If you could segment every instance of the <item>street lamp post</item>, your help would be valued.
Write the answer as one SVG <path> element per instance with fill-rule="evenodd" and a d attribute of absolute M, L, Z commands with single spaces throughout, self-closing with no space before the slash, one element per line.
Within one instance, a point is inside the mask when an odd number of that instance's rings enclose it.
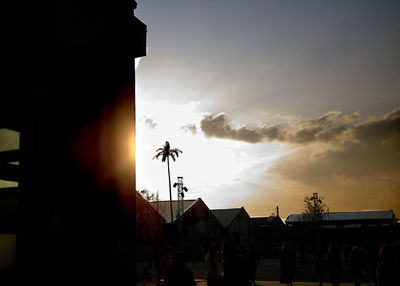
<path fill-rule="evenodd" d="M 186 195 L 183 193 L 188 191 L 188 189 L 187 188 L 183 186 L 183 177 L 177 177 L 177 182 L 172 186 L 177 189 L 177 198 L 178 202 L 177 213 L 177 225 L 179 233 L 179 238 L 182 242 L 183 230 L 183 222 L 184 202 L 184 196 Z"/>
<path fill-rule="evenodd" d="M 320 250 L 322 246 L 321 222 L 322 218 L 322 209 L 321 204 L 322 206 L 322 200 L 318 198 L 318 193 L 313 193 L 313 195 L 310 199 L 310 201 L 313 201 L 314 210 L 313 211 L 313 223 L 316 229 L 316 231 L 317 249 Z"/>

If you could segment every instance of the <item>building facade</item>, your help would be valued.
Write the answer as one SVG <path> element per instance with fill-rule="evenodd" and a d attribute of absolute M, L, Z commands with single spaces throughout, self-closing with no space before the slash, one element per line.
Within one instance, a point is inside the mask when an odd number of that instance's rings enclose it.
<path fill-rule="evenodd" d="M 245 245 L 249 245 L 250 239 L 249 241 L 250 225 L 250 218 L 248 214 L 242 206 L 241 208 L 223 209 L 217 209 L 211 210 L 212 214 L 219 220 L 223 228 L 223 239 L 227 241 L 231 241 L 237 244 Z"/>

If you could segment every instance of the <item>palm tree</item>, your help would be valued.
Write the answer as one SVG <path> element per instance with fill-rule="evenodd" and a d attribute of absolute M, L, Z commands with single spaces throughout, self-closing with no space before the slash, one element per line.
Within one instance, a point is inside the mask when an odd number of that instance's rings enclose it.
<path fill-rule="evenodd" d="M 162 162 L 168 161 L 167 162 L 168 171 L 169 187 L 170 204 L 171 218 L 171 224 L 173 221 L 172 198 L 171 187 L 170 171 L 169 162 L 169 157 L 171 157 L 175 162 L 175 156 L 179 158 L 179 153 L 183 153 L 182 151 L 176 148 L 171 149 L 168 141 L 166 141 L 165 145 L 162 147 L 157 149 L 156 152 L 155 157 L 154 155 L 153 159 L 159 159 L 157 158 L 161 156 Z"/>

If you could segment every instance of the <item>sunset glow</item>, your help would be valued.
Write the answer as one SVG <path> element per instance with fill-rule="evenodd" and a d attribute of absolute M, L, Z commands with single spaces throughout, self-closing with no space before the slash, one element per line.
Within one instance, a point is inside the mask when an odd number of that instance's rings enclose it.
<path fill-rule="evenodd" d="M 400 213 L 400 135 L 398 127 L 400 123 L 400 73 L 399 5 L 395 2 L 363 1 L 322 3 L 318 1 L 261 1 L 249 3 L 241 1 L 197 1 L 162 3 L 158 1 L 140 1 L 137 13 L 148 25 L 148 55 L 140 60 L 137 70 L 137 188 L 159 193 L 162 199 L 168 199 L 167 167 L 159 161 L 152 160 L 155 150 L 167 141 L 184 152 L 171 166 L 171 178 L 183 175 L 189 198 L 201 197 L 211 208 L 236 207 L 244 206 L 250 215 L 268 216 L 279 204 L 282 216 L 301 211 L 304 196 L 317 192 L 323 196 L 332 211 L 348 211 L 370 209 L 393 209 L 396 213 Z"/>

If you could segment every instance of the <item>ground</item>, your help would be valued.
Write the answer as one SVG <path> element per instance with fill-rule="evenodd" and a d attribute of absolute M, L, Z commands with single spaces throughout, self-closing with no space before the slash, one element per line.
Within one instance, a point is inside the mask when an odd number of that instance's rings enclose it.
<path fill-rule="evenodd" d="M 257 282 L 256 285 L 263 286 L 285 285 L 279 283 L 280 268 L 279 259 L 264 259 L 259 261 L 256 277 Z M 313 264 L 309 262 L 305 262 L 297 261 L 296 266 L 296 273 L 294 286 L 302 286 L 313 285 L 317 286 L 316 278 L 314 275 Z M 193 272 L 196 279 L 196 285 L 201 286 L 206 286 L 207 283 L 205 282 L 206 274 L 204 267 L 204 263 L 201 261 L 197 261 L 193 262 L 188 262 L 187 265 Z M 351 274 L 344 260 L 343 262 L 342 281 L 346 283 L 339 284 L 342 286 L 353 286 Z M 370 281 L 367 283 L 363 283 L 362 286 L 374 286 L 370 278 L 366 277 L 365 281 Z M 148 286 L 153 285 L 157 285 L 155 278 L 152 283 L 139 283 L 136 285 L 144 285 Z M 327 282 L 328 274 L 329 273 L 325 272 L 325 279 L 324 285 L 332 285 Z M 143 266 L 138 266 L 138 274 L 143 272 Z M 154 277 L 154 267 L 153 270 L 148 272 Z M 222 264 L 220 264 L 220 269 L 222 273 Z"/>
<path fill-rule="evenodd" d="M 283 286 L 286 284 L 280 284 L 279 281 L 257 281 L 255 286 Z M 294 281 L 293 286 L 317 286 L 320 285 L 316 282 L 295 282 Z M 155 282 L 145 282 L 141 283 L 138 283 L 137 286 L 157 286 L 159 285 Z M 207 286 L 207 284 L 205 280 L 196 280 L 196 286 Z M 351 283 L 341 283 L 340 286 L 352 286 L 355 284 Z M 372 286 L 375 284 L 371 283 L 364 283 L 360 285 L 363 286 Z M 332 284 L 328 283 L 324 283 L 323 285 L 327 286 Z"/>

